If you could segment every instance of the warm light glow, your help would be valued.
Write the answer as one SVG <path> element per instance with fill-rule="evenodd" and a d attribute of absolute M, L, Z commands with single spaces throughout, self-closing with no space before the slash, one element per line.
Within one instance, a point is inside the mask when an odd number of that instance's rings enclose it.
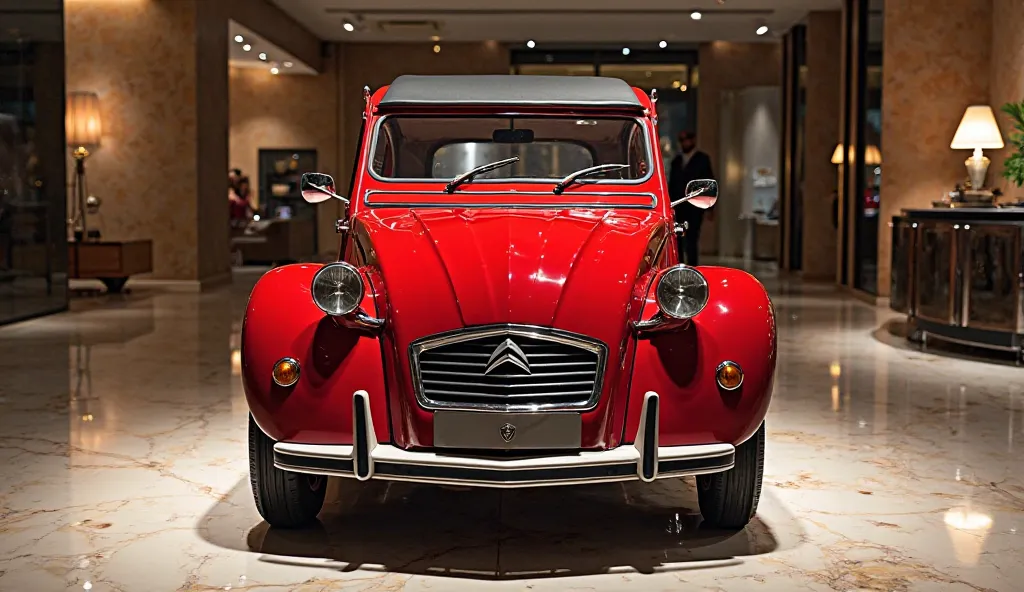
<path fill-rule="evenodd" d="M 840 390 L 838 385 L 833 385 L 831 388 L 831 392 L 832 410 L 837 413 L 840 409 Z"/>
<path fill-rule="evenodd" d="M 870 144 L 865 147 L 865 166 L 874 166 L 882 164 L 882 156 L 879 148 L 876 145 Z M 844 163 L 843 152 L 843 146 L 840 142 L 836 147 L 831 158 L 831 163 L 838 165 Z M 853 148 L 851 144 L 850 150 L 852 155 Z"/>
<path fill-rule="evenodd" d="M 284 60 L 283 65 L 286 68 L 290 68 L 294 66 L 293 62 L 289 61 L 285 61 Z"/>
<path fill-rule="evenodd" d="M 683 92 L 687 91 L 688 88 L 687 85 L 683 84 L 681 86 L 680 84 L 679 90 Z"/>
<path fill-rule="evenodd" d="M 702 13 L 698 11 L 695 11 L 690 14 L 691 19 L 696 20 L 701 20 L 702 16 Z"/>
<path fill-rule="evenodd" d="M 440 53 L 441 49 L 440 45 L 435 44 L 433 47 L 433 51 L 436 55 L 436 53 Z"/>
<path fill-rule="evenodd" d="M 343 27 L 345 31 L 349 32 L 353 32 L 355 29 L 355 25 L 351 22 L 347 20 L 343 22 Z"/>
<path fill-rule="evenodd" d="M 66 126 L 66 140 L 68 145 L 75 148 L 82 147 L 91 148 L 99 145 L 102 132 L 98 94 L 91 92 L 70 92 L 67 97 L 65 120 Z"/>
<path fill-rule="evenodd" d="M 251 45 L 249 44 L 244 44 L 242 47 L 243 50 L 247 52 L 251 50 Z"/>
<path fill-rule="evenodd" d="M 829 367 L 830 376 L 835 379 L 841 377 L 841 364 L 837 361 L 833 361 Z"/>
<path fill-rule="evenodd" d="M 440 41 L 440 36 L 436 35 L 432 35 L 430 39 L 431 41 L 436 43 L 436 42 Z"/>
<path fill-rule="evenodd" d="M 766 25 L 761 25 L 756 31 L 757 36 L 762 36 L 767 33 L 769 29 Z"/>
<path fill-rule="evenodd" d="M 681 81 L 677 80 L 676 80 L 672 82 L 672 87 L 675 88 L 680 88 L 682 85 Z"/>
<path fill-rule="evenodd" d="M 999 149 L 1004 147 L 1004 142 L 997 124 L 991 107 L 987 105 L 974 105 L 967 108 L 951 143 L 950 148 L 955 149 Z"/>
<path fill-rule="evenodd" d="M 741 385 L 743 378 L 742 372 L 738 366 L 732 363 L 725 363 L 718 369 L 717 376 L 717 382 L 723 389 L 732 390 L 737 388 Z"/>
<path fill-rule="evenodd" d="M 270 67 L 270 72 L 272 75 L 276 75 L 280 72 L 278 68 L 276 67 L 272 67 L 271 69 Z"/>
<path fill-rule="evenodd" d="M 258 58 L 263 61 L 266 61 L 268 56 L 267 55 L 266 53 L 262 52 L 259 55 L 258 53 Z"/>
<path fill-rule="evenodd" d="M 531 49 L 533 49 L 536 45 L 535 41 L 531 39 L 526 42 L 526 46 Z"/>
<path fill-rule="evenodd" d="M 668 42 L 664 40 L 661 40 L 659 43 L 659 47 L 662 49 L 664 49 L 668 46 Z"/>
<path fill-rule="evenodd" d="M 242 35 L 236 35 L 234 38 L 235 41 L 239 43 L 241 43 L 245 40 L 244 39 Z"/>

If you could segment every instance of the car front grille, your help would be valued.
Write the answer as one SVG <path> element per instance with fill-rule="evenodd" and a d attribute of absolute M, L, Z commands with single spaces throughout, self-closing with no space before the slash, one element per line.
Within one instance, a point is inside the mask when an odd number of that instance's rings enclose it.
<path fill-rule="evenodd" d="M 429 409 L 552 410 L 557 409 L 585 410 L 595 407 L 600 394 L 607 348 L 600 342 L 583 336 L 541 327 L 503 326 L 475 328 L 437 335 L 414 342 L 410 348 L 411 364 L 417 397 L 421 405 Z"/>

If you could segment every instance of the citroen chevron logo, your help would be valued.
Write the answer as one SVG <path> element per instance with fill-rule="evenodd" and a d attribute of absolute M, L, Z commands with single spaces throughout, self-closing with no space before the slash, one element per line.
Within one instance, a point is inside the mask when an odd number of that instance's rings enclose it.
<path fill-rule="evenodd" d="M 510 364 L 524 370 L 527 374 L 531 374 L 530 364 L 526 355 L 509 337 L 504 342 L 497 347 L 490 356 L 484 374 L 487 375 L 503 365 Z"/>

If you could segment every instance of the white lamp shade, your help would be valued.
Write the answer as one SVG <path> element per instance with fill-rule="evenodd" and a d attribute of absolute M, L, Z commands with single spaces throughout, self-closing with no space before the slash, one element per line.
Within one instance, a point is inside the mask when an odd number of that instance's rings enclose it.
<path fill-rule="evenodd" d="M 950 146 L 953 149 L 999 149 L 1005 146 L 991 107 L 987 105 L 974 105 L 967 108 L 953 139 Z"/>
<path fill-rule="evenodd" d="M 72 147 L 94 147 L 100 145 L 100 138 L 102 133 L 98 97 L 96 93 L 88 92 L 72 92 L 67 95 L 66 108 L 66 143 Z"/>

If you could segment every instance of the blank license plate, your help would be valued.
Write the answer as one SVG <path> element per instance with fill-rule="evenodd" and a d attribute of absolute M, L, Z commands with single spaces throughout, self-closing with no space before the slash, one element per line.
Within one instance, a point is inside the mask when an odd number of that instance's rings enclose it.
<path fill-rule="evenodd" d="M 499 413 L 464 411 L 442 411 L 434 412 L 434 443 L 435 447 L 475 449 L 579 449 L 581 444 L 581 416 L 576 413 L 554 412 L 522 413 Z"/>

